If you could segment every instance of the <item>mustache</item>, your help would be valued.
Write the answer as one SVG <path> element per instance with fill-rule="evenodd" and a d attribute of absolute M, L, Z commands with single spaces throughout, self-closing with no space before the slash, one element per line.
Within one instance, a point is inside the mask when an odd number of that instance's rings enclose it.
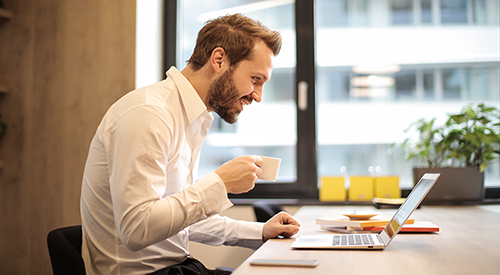
<path fill-rule="evenodd" d="M 244 100 L 248 102 L 248 104 L 251 104 L 253 101 L 253 99 L 251 95 L 245 95 L 247 96 L 243 96 L 238 100 Z"/>

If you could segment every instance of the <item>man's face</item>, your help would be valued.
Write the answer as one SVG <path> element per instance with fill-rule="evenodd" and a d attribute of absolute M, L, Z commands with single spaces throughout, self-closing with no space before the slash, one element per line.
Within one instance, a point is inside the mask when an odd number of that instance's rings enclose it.
<path fill-rule="evenodd" d="M 230 67 L 224 71 L 221 75 L 213 80 L 210 85 L 208 93 L 208 107 L 219 115 L 226 122 L 232 124 L 236 122 L 239 114 L 243 111 L 244 106 L 251 104 L 253 100 L 260 102 L 262 98 L 263 85 L 270 79 L 273 66 L 272 63 L 274 55 L 264 42 L 260 41 L 255 44 L 252 60 L 242 60 L 236 67 Z"/>

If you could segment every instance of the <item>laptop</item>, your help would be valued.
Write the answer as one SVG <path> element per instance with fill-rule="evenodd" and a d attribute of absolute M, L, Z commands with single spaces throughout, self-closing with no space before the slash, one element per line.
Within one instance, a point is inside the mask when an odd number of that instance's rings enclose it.
<path fill-rule="evenodd" d="M 309 235 L 304 235 L 297 238 L 293 243 L 291 247 L 294 249 L 385 249 L 400 230 L 412 213 L 420 204 L 441 175 L 437 173 L 427 173 L 424 174 L 395 214 L 382 231 L 378 234 L 353 234 Z"/>

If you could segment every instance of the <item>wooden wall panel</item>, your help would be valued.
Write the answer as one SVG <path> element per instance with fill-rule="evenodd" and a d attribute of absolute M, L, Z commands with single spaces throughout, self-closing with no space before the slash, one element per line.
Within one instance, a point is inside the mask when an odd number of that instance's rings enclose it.
<path fill-rule="evenodd" d="M 59 0 L 3 0 L 5 6 L 15 14 L 9 21 L 0 20 L 0 83 L 4 83 L 10 90 L 8 94 L 0 97 L 0 114 L 9 127 L 7 133 L 0 141 L 0 159 L 5 164 L 0 176 L 0 274 L 52 274 L 46 244 L 46 235 L 51 229 L 80 223 L 79 204 L 82 173 L 90 141 L 101 118 L 109 106 L 120 97 L 134 88 L 135 70 L 135 21 L 136 3 L 132 0 L 97 0 L 81 1 Z"/>

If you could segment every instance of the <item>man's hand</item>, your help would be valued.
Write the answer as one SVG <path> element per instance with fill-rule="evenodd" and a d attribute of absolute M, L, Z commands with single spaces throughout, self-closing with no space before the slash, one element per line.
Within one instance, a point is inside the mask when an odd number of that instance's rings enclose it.
<path fill-rule="evenodd" d="M 292 216 L 285 212 L 280 212 L 267 221 L 264 225 L 263 230 L 263 240 L 266 241 L 271 238 L 275 238 L 279 236 L 284 236 L 282 237 L 288 238 L 296 234 L 300 230 L 300 225 Z"/>
<path fill-rule="evenodd" d="M 242 156 L 229 161 L 225 163 L 216 170 L 215 171 L 219 176 L 222 180 L 226 187 L 228 193 L 238 194 L 247 192 L 254 188 L 256 182 L 263 172 L 260 167 L 263 163 L 263 159 L 258 156 Z"/>

